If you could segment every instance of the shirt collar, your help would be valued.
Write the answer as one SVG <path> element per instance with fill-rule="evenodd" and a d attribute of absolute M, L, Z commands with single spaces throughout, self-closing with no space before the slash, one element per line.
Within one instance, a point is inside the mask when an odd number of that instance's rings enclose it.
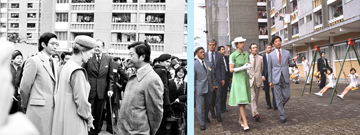
<path fill-rule="evenodd" d="M 48 60 L 50 59 L 50 56 L 47 54 L 43 52 L 41 52 L 47 61 Z"/>
<path fill-rule="evenodd" d="M 137 70 L 138 73 L 142 70 L 147 66 L 149 65 L 147 64 L 144 65 L 146 66 L 141 67 L 138 69 Z"/>

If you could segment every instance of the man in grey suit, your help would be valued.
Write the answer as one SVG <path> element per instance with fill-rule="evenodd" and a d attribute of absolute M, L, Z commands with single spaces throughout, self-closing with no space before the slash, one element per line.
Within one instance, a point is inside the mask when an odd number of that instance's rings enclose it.
<path fill-rule="evenodd" d="M 291 54 L 287 50 L 281 49 L 281 39 L 279 36 L 275 36 L 272 40 L 272 43 L 275 47 L 275 51 L 271 52 L 268 57 L 269 57 L 268 64 L 268 81 L 271 88 L 274 88 L 274 92 L 276 100 L 276 104 L 278 108 L 279 115 L 281 120 L 281 124 L 286 122 L 286 116 L 284 112 L 284 106 L 289 99 L 290 98 L 290 94 L 289 73 L 289 66 L 292 67 L 296 65 L 297 57 L 291 58 Z"/>
<path fill-rule="evenodd" d="M 209 51 L 205 53 L 205 59 L 209 61 L 211 65 L 209 66 L 213 69 L 213 73 L 214 79 L 212 80 L 215 88 L 215 92 L 213 94 L 212 104 L 211 111 L 212 118 L 217 118 L 217 121 L 220 122 L 222 121 L 221 114 L 221 97 L 222 86 L 226 85 L 225 84 L 225 66 L 223 60 L 222 54 L 216 51 L 215 52 L 216 45 L 216 41 L 217 40 L 213 39 L 209 41 L 208 40 L 208 45 Z M 216 115 L 215 112 L 214 107 L 215 109 L 216 107 Z"/>
<path fill-rule="evenodd" d="M 205 58 L 204 47 L 200 47 L 195 50 L 195 54 L 196 54 L 198 58 L 194 60 L 194 85 L 196 98 L 196 107 L 198 119 L 201 127 L 200 126 L 201 131 L 206 129 L 205 125 L 205 121 L 210 122 L 210 121 L 205 120 L 205 118 L 209 112 L 211 103 L 213 90 L 214 89 L 211 79 L 212 81 L 214 77 L 212 72 L 213 72 L 210 62 L 204 59 Z"/>

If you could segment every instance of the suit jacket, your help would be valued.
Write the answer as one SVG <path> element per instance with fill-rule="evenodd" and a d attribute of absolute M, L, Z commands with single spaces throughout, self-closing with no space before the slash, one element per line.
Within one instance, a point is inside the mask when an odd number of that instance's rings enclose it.
<path fill-rule="evenodd" d="M 292 58 L 289 51 L 282 49 L 281 50 L 281 65 L 277 56 L 276 50 L 271 52 L 268 57 L 269 57 L 268 64 L 268 80 L 269 84 L 271 82 L 274 84 L 278 84 L 282 73 L 283 77 L 284 75 L 285 83 L 289 83 L 289 66 L 293 68 L 296 64 L 292 61 Z"/>
<path fill-rule="evenodd" d="M 225 60 L 226 64 L 225 62 L 226 67 L 224 67 L 228 70 L 226 71 L 225 69 L 225 82 L 228 83 L 229 83 L 230 79 L 231 77 L 232 79 L 232 73 L 230 72 L 229 63 L 229 56 L 224 56 Z"/>
<path fill-rule="evenodd" d="M 213 86 L 212 81 L 214 77 L 213 70 L 212 68 L 211 70 L 211 66 L 210 62 L 204 59 L 203 59 L 206 66 L 206 72 L 203 67 L 203 66 L 197 58 L 194 62 L 194 73 L 195 71 L 194 78 L 194 86 L 196 94 L 196 95 L 200 95 L 205 94 L 209 92 L 212 92 Z"/>
<path fill-rule="evenodd" d="M 112 109 L 115 110 L 119 109 L 120 108 L 120 104 L 119 100 L 122 100 L 121 93 L 121 91 L 124 91 L 126 84 L 128 80 L 128 78 L 127 74 L 123 71 L 118 63 L 114 62 L 114 67 L 113 72 L 114 82 L 113 87 L 114 95 L 112 97 L 113 106 Z"/>
<path fill-rule="evenodd" d="M 154 70 L 158 75 L 161 79 L 164 85 L 164 105 L 170 105 L 169 92 L 169 77 L 170 79 L 169 73 L 165 67 L 160 65 L 155 65 L 154 68 Z"/>
<path fill-rule="evenodd" d="M 213 69 L 213 77 L 214 75 L 213 82 L 214 86 L 217 86 L 219 89 L 221 85 L 221 80 L 225 80 L 225 68 L 222 56 L 223 55 L 219 52 L 214 51 L 215 55 L 214 53 L 215 58 L 214 56 L 215 62 L 215 69 Z M 210 63 L 209 67 L 212 68 L 210 61 L 211 58 L 208 57 L 208 53 L 212 53 L 210 52 L 206 52 L 205 55 L 205 59 Z"/>
<path fill-rule="evenodd" d="M 250 85 L 251 86 L 253 86 L 255 81 L 256 85 L 256 87 L 261 87 L 262 83 L 262 79 L 263 65 L 263 59 L 260 55 L 256 55 L 255 57 L 256 61 L 256 67 L 253 65 L 255 65 L 253 55 L 251 54 L 249 55 L 250 59 L 250 62 L 252 66 L 252 67 L 253 68 L 249 69 Z"/>
<path fill-rule="evenodd" d="M 43 53 L 39 53 L 32 57 L 27 60 L 24 67 L 23 76 L 22 80 L 20 84 L 20 89 L 22 101 L 22 106 L 27 109 L 26 114 L 30 120 L 36 127 L 39 131 L 41 135 L 50 135 L 52 130 L 51 128 L 53 118 L 54 104 L 54 89 L 55 91 L 58 76 L 56 73 L 54 74 L 50 65 L 49 59 L 46 58 Z M 58 71 L 57 70 L 56 63 L 54 63 L 54 71 Z"/>
<path fill-rule="evenodd" d="M 267 80 L 268 76 L 268 61 L 266 57 L 266 54 L 265 54 L 261 57 L 263 57 L 263 69 L 262 76 L 264 76 Z"/>
<path fill-rule="evenodd" d="M 121 121 L 119 125 L 120 133 L 118 133 L 122 135 L 139 134 L 147 134 L 154 135 L 158 129 L 160 125 L 163 115 L 163 97 L 164 87 L 160 77 L 154 71 L 150 65 L 146 65 L 146 67 L 138 72 L 136 75 L 132 75 L 129 79 L 124 95 L 123 102 L 122 101 L 119 117 L 119 121 Z"/>
<path fill-rule="evenodd" d="M 113 83 L 114 85 L 113 78 L 113 71 L 114 63 L 111 57 L 106 54 L 102 54 L 101 58 L 100 67 L 97 66 L 97 60 L 95 54 L 94 54 L 92 58 L 86 63 L 82 66 L 86 69 L 88 76 L 89 82 L 91 86 L 91 88 L 89 98 L 95 98 L 96 95 L 99 99 L 105 99 L 103 98 L 107 96 L 107 91 L 113 91 Z"/>
<path fill-rule="evenodd" d="M 169 95 L 170 101 L 171 103 L 175 101 L 178 97 L 181 103 L 182 102 L 186 102 L 187 100 L 187 94 L 186 96 L 187 88 L 187 83 L 183 81 L 183 83 L 177 88 L 176 84 L 175 83 L 174 79 L 171 79 L 169 82 Z"/>
<path fill-rule="evenodd" d="M 325 57 L 324 60 L 325 58 L 325 64 L 324 61 L 321 59 L 323 58 L 319 58 L 317 61 L 317 67 L 318 71 L 319 71 L 322 73 L 327 71 L 323 71 L 326 69 L 324 68 L 331 69 L 329 66 L 328 61 Z"/>

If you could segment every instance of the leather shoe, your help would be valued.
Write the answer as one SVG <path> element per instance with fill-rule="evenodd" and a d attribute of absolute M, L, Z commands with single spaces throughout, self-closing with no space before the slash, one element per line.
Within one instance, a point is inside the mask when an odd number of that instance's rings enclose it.
<path fill-rule="evenodd" d="M 221 122 L 222 120 L 221 116 L 218 116 L 217 119 L 218 122 Z"/>
<path fill-rule="evenodd" d="M 225 109 L 220 112 L 222 113 L 227 112 L 229 111 Z"/>
<path fill-rule="evenodd" d="M 281 119 L 281 123 L 285 123 L 286 121 L 286 119 L 282 120 Z"/>
<path fill-rule="evenodd" d="M 217 118 L 215 115 L 210 116 L 214 119 Z"/>
<path fill-rule="evenodd" d="M 276 105 L 275 107 L 274 105 L 274 110 L 278 110 Z"/>
<path fill-rule="evenodd" d="M 206 126 L 204 125 L 200 127 L 200 130 L 205 130 L 206 128 Z"/>
<path fill-rule="evenodd" d="M 206 118 L 205 121 L 206 123 L 210 123 L 210 119 L 208 118 Z"/>
<path fill-rule="evenodd" d="M 271 109 L 273 107 L 269 106 L 268 105 L 267 109 Z"/>
<path fill-rule="evenodd" d="M 254 117 L 254 119 L 257 121 L 255 122 L 259 122 L 260 117 L 259 114 L 256 114 Z"/>

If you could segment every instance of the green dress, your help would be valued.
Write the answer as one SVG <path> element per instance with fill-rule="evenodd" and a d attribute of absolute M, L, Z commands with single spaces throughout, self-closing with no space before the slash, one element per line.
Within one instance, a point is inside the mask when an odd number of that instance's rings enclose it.
<path fill-rule="evenodd" d="M 250 87 L 249 76 L 246 69 L 241 71 L 233 73 L 233 76 L 231 88 L 229 100 L 229 105 L 232 106 L 236 106 L 239 104 L 250 104 L 251 102 L 251 92 Z M 243 52 L 243 56 L 237 51 L 235 51 L 235 52 L 231 54 L 229 60 L 229 64 L 234 64 L 234 68 L 240 67 L 249 62 L 249 53 L 247 52 Z"/>

